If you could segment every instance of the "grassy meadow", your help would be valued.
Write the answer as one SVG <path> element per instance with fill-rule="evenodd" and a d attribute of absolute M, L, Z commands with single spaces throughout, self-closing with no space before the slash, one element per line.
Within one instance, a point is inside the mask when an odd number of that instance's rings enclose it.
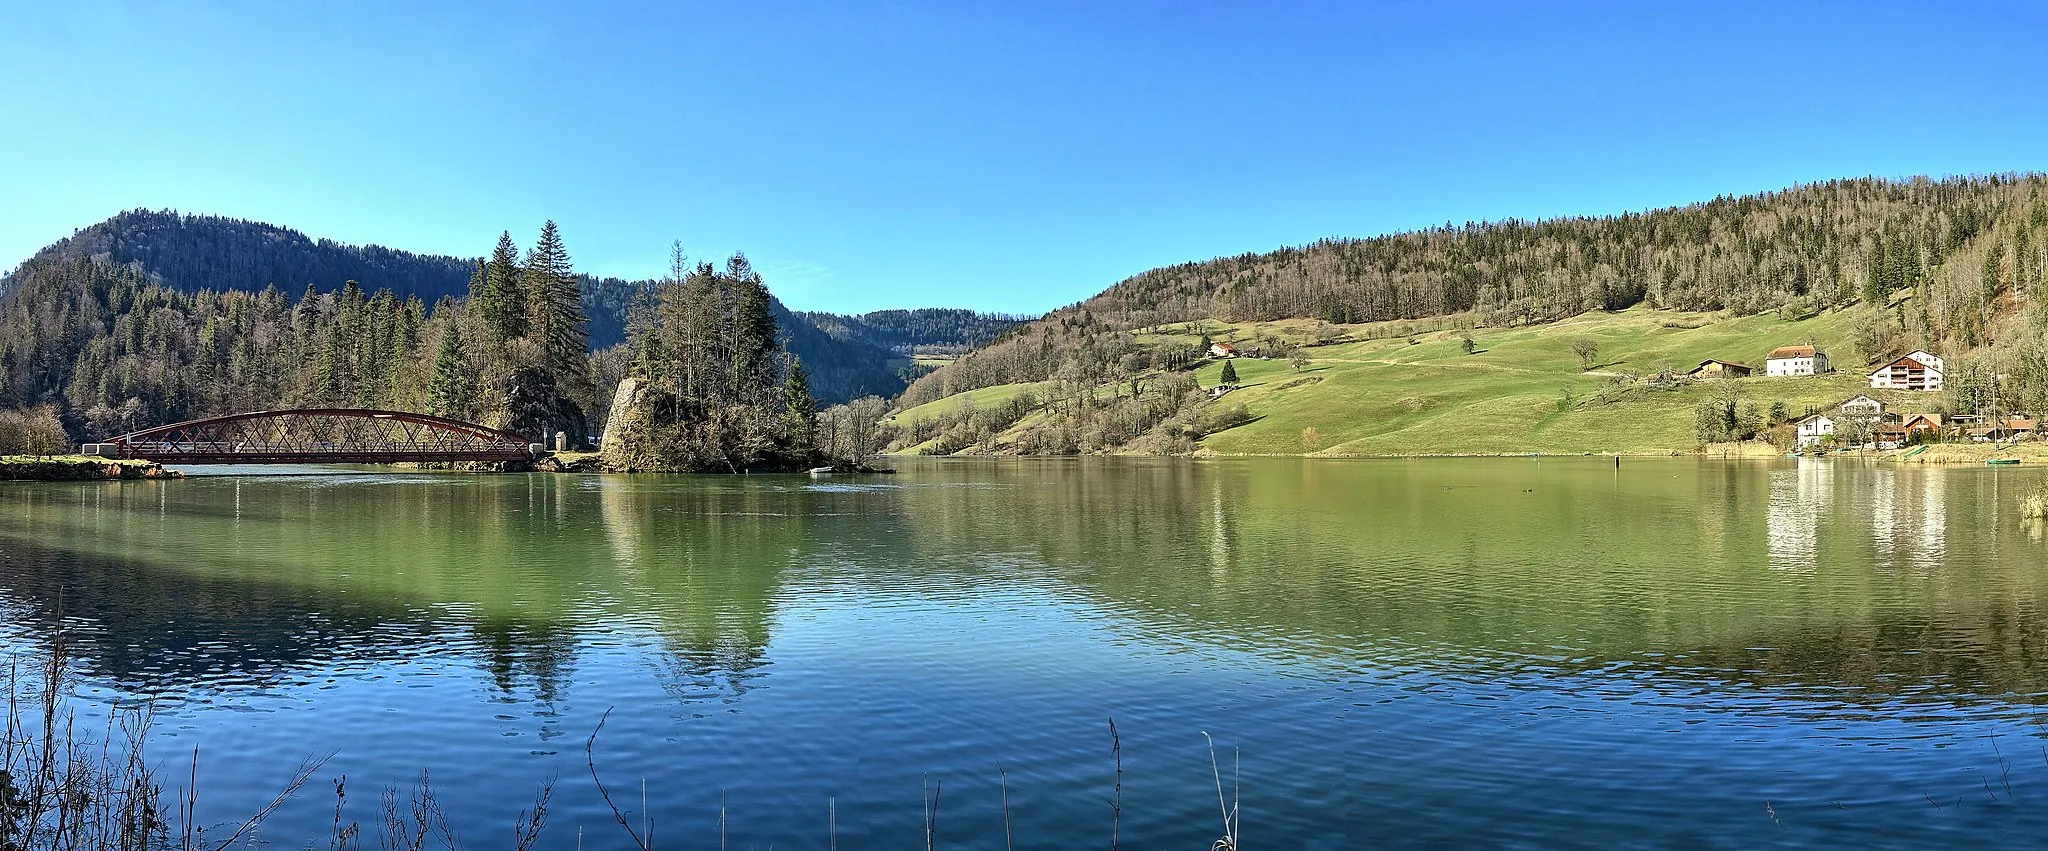
<path fill-rule="evenodd" d="M 1614 313 L 1591 313 L 1544 325 L 1463 330 L 1420 322 L 1336 327 L 1341 341 L 1303 349 L 1309 361 L 1300 371 L 1286 360 L 1234 359 L 1240 389 L 1227 395 L 1223 404 L 1243 404 L 1255 420 L 1204 438 L 1203 451 L 1227 455 L 1408 455 L 1522 453 L 1686 453 L 1699 450 L 1694 414 L 1701 402 L 1731 392 L 1766 408 L 1781 400 L 1797 415 L 1867 391 L 1901 412 L 1917 411 L 1938 402 L 1937 394 L 1869 391 L 1861 362 L 1851 362 L 1852 320 L 1846 312 L 1831 312 L 1795 322 L 1770 314 L 1739 317 L 1640 308 Z M 1265 335 L 1292 341 L 1313 339 L 1314 320 L 1235 324 L 1207 320 L 1139 330 L 1141 341 L 1212 339 L 1253 344 Z M 1762 376 L 1765 354 L 1777 347 L 1811 342 L 1837 355 L 1835 373 L 1816 377 L 1772 378 Z M 1670 390 L 1648 386 L 1639 379 L 1665 369 L 1681 373 L 1710 358 L 1747 364 L 1759 373 L 1751 378 L 1697 381 Z M 1041 385 L 1011 384 L 959 394 L 898 413 L 899 423 L 958 410 L 970 402 L 985 407 Z M 1223 362 L 1210 359 L 1194 370 L 1204 388 L 1219 383 Z M 1598 343 L 1591 370 L 1583 369 L 1572 343 L 1581 337 Z M 1469 355 L 1462 348 L 1466 335 L 1476 344 Z"/>

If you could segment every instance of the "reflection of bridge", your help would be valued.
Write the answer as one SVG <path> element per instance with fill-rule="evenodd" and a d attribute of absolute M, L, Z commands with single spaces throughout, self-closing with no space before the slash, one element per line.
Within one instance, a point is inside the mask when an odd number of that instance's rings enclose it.
<path fill-rule="evenodd" d="M 514 462 L 534 460 L 542 448 L 514 434 L 469 423 L 415 413 L 361 409 L 302 409 L 248 413 L 184 422 L 127 434 L 84 447 L 86 454 L 110 458 L 139 459 L 172 464 L 260 464 L 448 462 Z"/>

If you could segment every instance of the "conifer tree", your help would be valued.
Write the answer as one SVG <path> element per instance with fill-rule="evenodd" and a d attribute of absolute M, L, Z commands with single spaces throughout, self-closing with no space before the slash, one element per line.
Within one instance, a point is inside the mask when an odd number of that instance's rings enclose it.
<path fill-rule="evenodd" d="M 501 236 L 485 268 L 486 277 L 481 300 L 473 306 L 483 318 L 486 327 L 500 342 L 525 335 L 527 328 L 527 298 L 523 284 L 517 249 L 508 232 L 501 232 Z"/>
<path fill-rule="evenodd" d="M 1237 384 L 1238 379 L 1238 375 L 1232 360 L 1225 360 L 1219 379 L 1220 384 L 1231 385 Z"/>
<path fill-rule="evenodd" d="M 438 416 L 468 420 L 472 415 L 474 377 L 470 373 L 470 368 L 461 337 L 459 323 L 449 322 L 437 350 L 427 396 L 428 413 Z"/>
<path fill-rule="evenodd" d="M 814 445 L 817 420 L 817 404 L 811 393 L 806 372 L 800 359 L 791 356 L 782 387 L 785 427 L 790 446 L 797 448 L 808 448 Z"/>
<path fill-rule="evenodd" d="M 523 283 L 526 296 L 528 330 L 541 352 L 541 368 L 566 389 L 579 388 L 587 370 L 588 338 L 581 303 L 581 286 L 575 276 L 555 223 L 550 220 L 545 223 L 538 241 L 528 255 L 524 270 Z"/>

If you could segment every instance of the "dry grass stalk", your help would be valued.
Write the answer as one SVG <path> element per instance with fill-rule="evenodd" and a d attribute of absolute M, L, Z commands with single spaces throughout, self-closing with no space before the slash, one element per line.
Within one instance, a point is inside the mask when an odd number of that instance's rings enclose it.
<path fill-rule="evenodd" d="M 2024 519 L 2048 519 L 2048 487 L 2042 487 L 2025 496 L 2020 500 L 2019 507 L 2020 516 Z"/>

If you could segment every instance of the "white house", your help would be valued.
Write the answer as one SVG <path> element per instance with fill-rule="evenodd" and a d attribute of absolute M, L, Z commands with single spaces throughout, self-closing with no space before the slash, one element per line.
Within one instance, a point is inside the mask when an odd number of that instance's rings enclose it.
<path fill-rule="evenodd" d="M 1940 391 L 1943 384 L 1943 362 L 1941 358 L 1928 352 L 1916 350 L 1886 363 L 1870 374 L 1870 387 L 1878 389 L 1892 389 L 1922 391 Z"/>
<path fill-rule="evenodd" d="M 1812 346 L 1786 346 L 1772 351 L 1766 358 L 1766 375 L 1771 376 L 1800 376 L 1813 375 L 1829 371 L 1828 360 L 1825 353 Z"/>
<path fill-rule="evenodd" d="M 1814 414 L 1797 421 L 1797 446 L 1802 449 L 1819 443 L 1835 433 L 1836 420 L 1824 414 Z"/>
<path fill-rule="evenodd" d="M 1240 356 L 1239 350 L 1232 344 L 1225 342 L 1214 342 L 1209 348 L 1207 354 L 1212 357 L 1219 358 L 1235 358 Z"/>
<path fill-rule="evenodd" d="M 1882 402 L 1867 395 L 1858 395 L 1842 402 L 1838 407 L 1845 417 L 1859 417 L 1866 418 L 1874 422 L 1882 418 L 1884 411 L 1884 406 Z"/>

